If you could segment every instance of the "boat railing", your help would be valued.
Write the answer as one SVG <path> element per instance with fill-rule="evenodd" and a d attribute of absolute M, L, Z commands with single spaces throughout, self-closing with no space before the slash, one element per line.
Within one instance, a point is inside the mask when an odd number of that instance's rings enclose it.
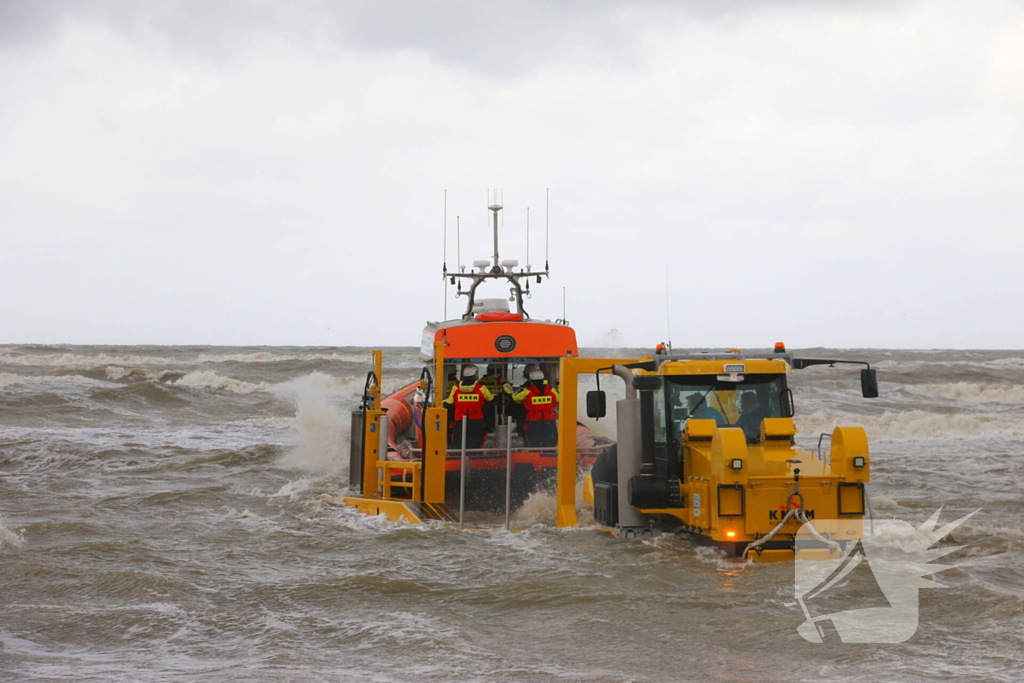
<path fill-rule="evenodd" d="M 517 447 L 510 450 L 514 453 L 557 453 L 557 447 Z M 481 448 L 471 447 L 466 449 L 469 454 L 488 453 L 505 453 L 509 450 L 507 446 L 505 447 L 495 447 Z M 415 454 L 422 454 L 424 449 L 418 448 L 410 448 L 409 452 Z M 598 449 L 586 449 L 580 453 L 593 451 L 596 454 L 601 451 Z M 407 461 L 393 461 L 396 462 L 415 462 L 422 458 L 415 458 Z M 460 447 L 459 452 L 462 452 Z"/>
<path fill-rule="evenodd" d="M 411 497 L 415 498 L 415 492 L 420 491 L 422 478 L 422 460 L 416 461 L 394 461 L 386 460 L 377 462 L 379 491 L 384 498 L 392 498 L 392 488 L 405 488 L 410 490 Z M 396 481 L 393 476 L 395 470 L 401 470 L 401 479 Z"/>

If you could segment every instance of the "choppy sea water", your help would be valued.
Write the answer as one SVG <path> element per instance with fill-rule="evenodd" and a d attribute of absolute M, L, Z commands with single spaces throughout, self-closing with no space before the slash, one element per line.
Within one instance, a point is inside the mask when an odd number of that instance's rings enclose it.
<path fill-rule="evenodd" d="M 346 490 L 347 426 L 370 362 L 369 348 L 0 346 L 0 680 L 171 681 L 932 681 L 1020 681 L 1024 673 L 1024 351 L 807 350 L 806 355 L 866 359 L 878 368 L 883 396 L 872 401 L 860 399 L 856 371 L 815 367 L 792 376 L 803 445 L 837 424 L 863 424 L 872 443 L 874 515 L 920 524 L 942 505 L 944 523 L 981 508 L 945 542 L 967 546 L 940 562 L 959 565 L 936 576 L 948 589 L 921 589 L 919 631 L 906 642 L 889 645 L 809 644 L 796 631 L 804 617 L 794 597 L 792 564 L 745 564 L 676 536 L 621 542 L 591 527 L 555 530 L 552 496 L 537 494 L 515 517 L 519 532 L 392 524 L 336 505 Z M 418 377 L 416 349 L 399 348 L 385 353 L 386 388 Z"/>

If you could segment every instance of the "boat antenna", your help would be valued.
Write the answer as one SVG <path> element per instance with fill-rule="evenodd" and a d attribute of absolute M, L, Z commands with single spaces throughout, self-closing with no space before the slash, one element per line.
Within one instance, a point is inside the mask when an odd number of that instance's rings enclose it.
<path fill-rule="evenodd" d="M 668 344 L 667 344 L 669 353 L 671 353 L 672 347 L 672 333 L 671 328 L 670 305 L 669 267 L 666 263 L 665 270 L 666 294 L 666 312 L 668 335 Z"/>
<path fill-rule="evenodd" d="M 460 272 L 464 272 L 464 267 L 461 263 L 461 239 L 460 218 L 457 214 L 457 253 L 458 267 Z M 461 278 L 457 282 L 457 289 L 461 294 Z"/>
<path fill-rule="evenodd" d="M 549 188 L 546 188 L 546 218 L 545 241 L 545 271 L 549 271 L 549 228 Z"/>
<path fill-rule="evenodd" d="M 444 190 L 443 235 L 443 264 L 444 298 L 444 312 L 443 319 L 447 321 L 447 288 L 448 286 L 447 265 L 446 261 L 447 257 L 447 189 Z"/>
<path fill-rule="evenodd" d="M 529 272 L 530 268 L 529 249 L 530 225 L 529 207 L 527 207 L 526 212 L 526 261 L 527 271 Z"/>

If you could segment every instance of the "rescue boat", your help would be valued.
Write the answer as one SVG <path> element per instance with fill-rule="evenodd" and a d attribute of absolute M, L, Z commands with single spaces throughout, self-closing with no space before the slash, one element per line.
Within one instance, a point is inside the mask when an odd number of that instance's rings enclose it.
<path fill-rule="evenodd" d="M 360 407 L 352 414 L 350 484 L 361 493 L 345 501 L 367 513 L 414 521 L 431 518 L 455 519 L 455 511 L 509 512 L 522 504 L 532 492 L 553 484 L 558 463 L 556 440 L 544 443 L 529 439 L 529 412 L 516 400 L 531 383 L 529 372 L 540 372 L 556 403 L 561 358 L 580 356 L 575 332 L 565 319 L 550 320 L 533 318 L 524 307 L 531 283 L 538 284 L 549 276 L 548 266 L 538 272 L 529 265 L 520 268 L 517 260 L 501 260 L 498 250 L 498 221 L 501 204 L 488 206 L 493 215 L 494 253 L 491 259 L 474 261 L 472 269 L 461 266 L 458 272 L 444 272 L 444 277 L 458 287 L 456 296 L 468 299 L 464 313 L 456 319 L 427 323 L 421 337 L 421 357 L 424 363 L 420 379 L 384 397 L 381 392 L 382 352 L 374 351 L 374 368 L 368 375 Z M 574 469 L 589 468 L 601 454 L 614 447 L 613 440 L 600 437 L 574 419 L 560 430 L 575 444 Z M 486 405 L 459 418 L 456 398 L 462 399 L 463 376 L 474 373 L 493 400 L 469 397 Z M 509 298 L 480 297 L 481 285 L 507 285 Z M 472 418 L 479 438 L 461 438 Z"/>

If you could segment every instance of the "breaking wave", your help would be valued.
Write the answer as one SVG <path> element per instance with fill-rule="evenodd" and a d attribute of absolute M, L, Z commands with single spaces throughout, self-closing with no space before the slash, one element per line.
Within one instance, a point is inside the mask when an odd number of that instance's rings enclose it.
<path fill-rule="evenodd" d="M 126 379 L 131 380 L 142 380 L 146 379 L 158 381 L 171 381 L 179 379 L 187 373 L 181 371 L 169 370 L 149 370 L 123 367 L 119 366 L 109 366 L 104 370 L 105 374 L 108 379 L 115 382 Z"/>
<path fill-rule="evenodd" d="M 1024 418 L 971 414 L 941 414 L 916 410 L 902 412 L 888 412 L 878 415 L 862 415 L 822 412 L 796 418 L 797 427 L 804 436 L 831 432 L 837 426 L 863 426 L 867 432 L 869 439 L 898 440 L 917 440 L 980 437 L 1024 436 Z"/>
<path fill-rule="evenodd" d="M 53 385 L 91 385 L 102 386 L 106 384 L 101 380 L 97 380 L 81 375 L 72 374 L 70 375 L 45 375 L 41 376 L 25 375 L 21 375 L 6 373 L 0 373 L 0 388 L 17 385 L 36 385 L 40 384 Z"/>
<path fill-rule="evenodd" d="M 84 367 L 89 368 L 107 365 L 136 365 L 175 364 L 175 360 L 163 358 L 152 358 L 135 354 L 127 354 L 119 356 L 106 354 L 86 355 L 70 353 L 38 354 L 11 354 L 7 352 L 0 352 L 0 364 L 20 366 L 53 367 Z"/>
<path fill-rule="evenodd" d="M 334 472 L 342 474 L 348 470 L 349 423 L 346 412 L 338 404 L 338 398 L 351 393 L 356 382 L 353 378 L 341 380 L 318 372 L 279 386 L 275 390 L 292 398 L 296 405 L 296 414 L 293 425 L 298 433 L 299 444 L 280 459 L 279 466 L 314 473 Z"/>
<path fill-rule="evenodd" d="M 22 537 L 6 528 L 3 523 L 4 521 L 2 517 L 0 517 L 0 549 L 5 545 L 13 547 L 21 547 L 23 543 Z"/>
<path fill-rule="evenodd" d="M 539 490 L 531 493 L 521 507 L 513 513 L 512 519 L 517 526 L 521 527 L 539 524 L 547 526 L 555 526 L 557 519 L 557 499 L 554 490 Z M 593 526 L 595 522 L 592 509 L 583 497 L 583 489 L 584 477 L 578 477 L 576 484 L 576 509 L 579 527 Z"/>
<path fill-rule="evenodd" d="M 1019 368 L 1024 366 L 1024 357 L 1004 357 L 984 360 L 971 359 L 957 360 L 948 359 L 938 360 L 885 360 L 875 363 L 875 367 L 882 369 L 905 371 L 924 370 L 933 375 L 940 373 L 942 367 L 969 367 L 984 369 Z"/>
<path fill-rule="evenodd" d="M 321 361 L 351 363 L 369 365 L 372 357 L 367 353 L 297 353 L 265 352 L 218 354 L 209 353 L 186 359 L 163 356 L 149 356 L 132 353 L 120 355 L 105 353 L 90 354 L 70 353 L 22 354 L 0 351 L 0 365 L 47 367 L 72 367 L 93 368 L 107 365 L 134 366 L 144 367 L 157 365 L 172 366 L 184 363 L 194 364 L 241 363 L 272 363 Z M 397 353 L 388 357 L 401 361 L 406 359 L 408 353 Z"/>
<path fill-rule="evenodd" d="M 176 381 L 171 383 L 177 386 L 182 386 L 194 388 L 207 388 L 231 391 L 235 393 L 250 393 L 268 390 L 268 385 L 262 382 L 257 384 L 243 381 L 219 375 L 212 371 L 204 371 L 189 372 Z"/>
<path fill-rule="evenodd" d="M 970 403 L 1024 403 L 1024 386 L 1018 385 L 1005 385 L 959 382 L 955 383 L 911 385 L 906 388 L 908 392 L 928 398 L 938 398 L 947 399 Z"/>

